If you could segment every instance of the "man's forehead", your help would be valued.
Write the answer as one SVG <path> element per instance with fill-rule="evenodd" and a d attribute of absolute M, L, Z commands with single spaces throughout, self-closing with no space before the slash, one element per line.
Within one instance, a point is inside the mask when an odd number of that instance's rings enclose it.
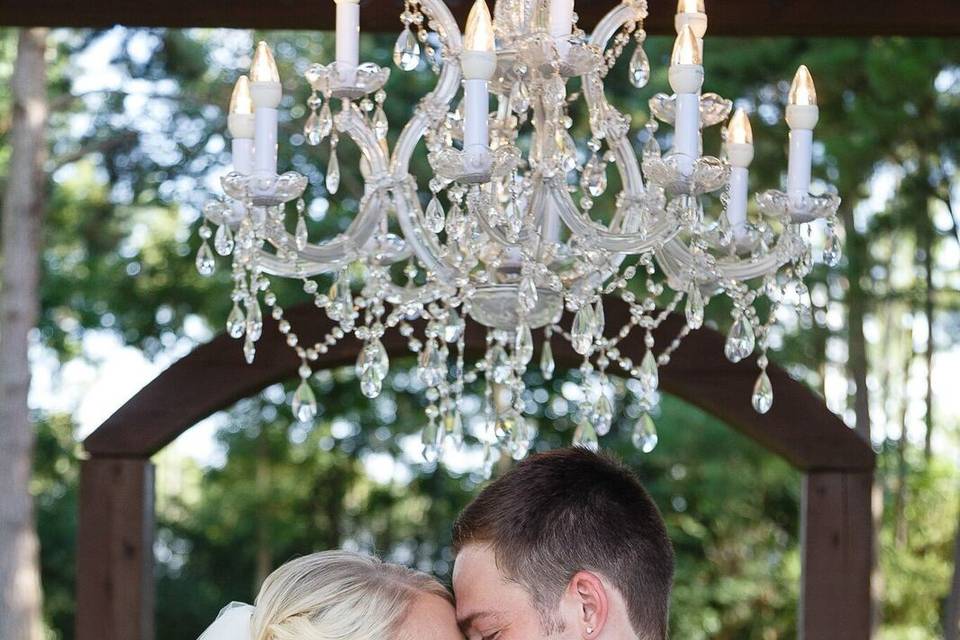
<path fill-rule="evenodd" d="M 504 597 L 504 579 L 497 567 L 492 549 L 485 545 L 466 545 L 458 554 L 455 562 L 453 574 L 453 585 L 456 598 L 458 623 L 464 628 L 475 623 L 486 622 L 506 613 L 505 607 L 509 604 L 509 599 Z"/>

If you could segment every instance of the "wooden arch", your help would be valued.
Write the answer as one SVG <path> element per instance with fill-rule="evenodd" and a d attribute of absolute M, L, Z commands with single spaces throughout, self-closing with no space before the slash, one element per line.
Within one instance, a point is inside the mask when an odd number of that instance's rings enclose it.
<path fill-rule="evenodd" d="M 89 456 L 81 470 L 77 640 L 153 640 L 153 471 L 149 458 L 200 420 L 268 386 L 295 377 L 299 362 L 277 329 L 275 320 L 267 319 L 254 365 L 244 364 L 238 343 L 223 333 L 170 367 L 115 413 L 83 443 Z M 689 335 L 660 375 L 662 389 L 712 413 L 804 472 L 802 515 L 803 577 L 800 617 L 801 639 L 866 640 L 870 632 L 870 579 L 872 551 L 871 489 L 875 455 L 869 446 L 830 411 L 813 392 L 774 365 L 768 369 L 776 395 L 772 410 L 763 417 L 754 412 L 749 400 L 757 372 L 755 361 L 731 364 L 723 356 L 724 336 L 706 327 Z M 324 313 L 309 304 L 289 311 L 287 316 L 305 343 L 320 341 L 334 326 Z M 352 364 L 359 345 L 352 336 L 338 344 L 313 365 L 319 369 Z M 622 326 L 629 318 L 629 309 L 623 301 L 611 298 L 604 301 L 609 326 Z M 572 369 L 582 361 L 565 340 L 552 341 L 558 366 Z M 669 344 L 685 322 L 674 314 L 655 334 L 658 344 Z M 475 356 L 485 349 L 483 328 L 468 322 L 467 350 Z M 405 341 L 395 330 L 383 337 L 390 356 L 408 354 Z M 643 340 L 632 337 L 620 345 L 621 353 L 639 362 L 645 350 Z"/>

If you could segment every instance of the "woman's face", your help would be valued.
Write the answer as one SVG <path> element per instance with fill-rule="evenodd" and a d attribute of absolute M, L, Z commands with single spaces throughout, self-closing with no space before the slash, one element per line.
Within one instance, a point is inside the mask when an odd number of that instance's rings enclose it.
<path fill-rule="evenodd" d="M 421 593 L 413 602 L 409 612 L 401 627 L 400 634 L 401 640 L 464 640 L 457 624 L 455 610 L 452 604 L 440 596 L 428 593 Z"/>

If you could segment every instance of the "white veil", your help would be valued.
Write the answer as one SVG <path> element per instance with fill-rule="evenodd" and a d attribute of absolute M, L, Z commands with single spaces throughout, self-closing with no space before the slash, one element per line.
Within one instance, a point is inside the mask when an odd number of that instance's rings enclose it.
<path fill-rule="evenodd" d="M 254 606 L 237 602 L 232 602 L 222 609 L 217 618 L 197 640 L 252 640 L 252 619 L 254 611 Z"/>

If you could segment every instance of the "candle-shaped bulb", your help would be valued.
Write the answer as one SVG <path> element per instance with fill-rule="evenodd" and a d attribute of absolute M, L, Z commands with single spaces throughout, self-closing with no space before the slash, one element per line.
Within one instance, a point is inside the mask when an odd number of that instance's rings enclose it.
<path fill-rule="evenodd" d="M 745 144 L 749 145 L 753 144 L 753 133 L 749 118 L 743 109 L 737 109 L 730 120 L 727 131 L 727 140 L 728 144 Z"/>
<path fill-rule="evenodd" d="M 811 75 L 808 69 L 805 65 L 801 65 L 796 73 L 789 92 L 789 104 L 803 106 L 813 106 L 817 105 L 817 98 L 816 89 Z"/>
<path fill-rule="evenodd" d="M 253 104 L 250 89 L 249 78 L 245 75 L 241 75 L 235 85 L 231 96 L 229 108 L 229 114 L 234 115 L 248 115 L 253 114 Z"/>
<path fill-rule="evenodd" d="M 464 50 L 469 51 L 494 52 L 495 48 L 494 32 L 492 18 L 485 0 L 476 0 L 468 16 L 464 42 Z"/>
<path fill-rule="evenodd" d="M 678 5 L 677 13 L 681 14 L 688 13 L 705 13 L 705 9 L 704 0 L 679 0 Z"/>
<path fill-rule="evenodd" d="M 696 34 L 690 26 L 684 26 L 677 38 L 674 46 L 671 60 L 673 66 L 688 65 L 702 65 L 702 56 Z"/>
<path fill-rule="evenodd" d="M 260 41 L 257 46 L 250 70 L 250 80 L 253 82 L 271 82 L 280 83 L 279 72 L 272 51 L 265 41 Z"/>

